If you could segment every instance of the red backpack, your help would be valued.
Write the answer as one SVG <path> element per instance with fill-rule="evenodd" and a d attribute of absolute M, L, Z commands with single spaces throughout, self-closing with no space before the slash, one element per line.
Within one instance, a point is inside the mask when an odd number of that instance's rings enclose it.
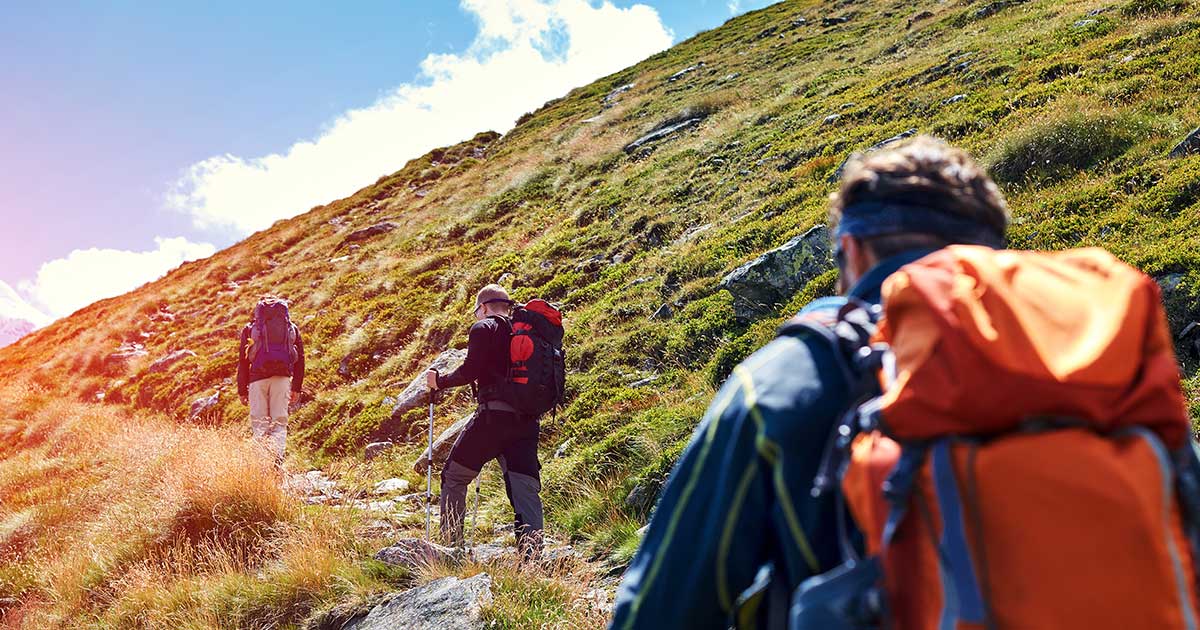
<path fill-rule="evenodd" d="M 502 398 L 523 414 L 538 417 L 563 404 L 565 392 L 565 354 L 563 347 L 564 332 L 561 312 L 544 300 L 534 299 L 525 304 L 516 304 L 512 314 L 508 373 L 503 386 Z"/>

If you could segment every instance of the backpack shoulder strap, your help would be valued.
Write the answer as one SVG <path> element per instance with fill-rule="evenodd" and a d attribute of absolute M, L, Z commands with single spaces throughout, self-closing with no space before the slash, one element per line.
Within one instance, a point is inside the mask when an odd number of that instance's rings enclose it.
<path fill-rule="evenodd" d="M 868 354 L 862 350 L 871 346 L 871 338 L 875 331 L 881 311 L 880 307 L 854 298 L 840 297 L 820 298 L 811 303 L 777 330 L 777 337 L 789 336 L 794 337 L 809 334 L 825 340 L 834 351 L 834 355 L 846 381 L 857 395 L 860 382 L 873 375 L 874 370 L 863 363 Z"/>

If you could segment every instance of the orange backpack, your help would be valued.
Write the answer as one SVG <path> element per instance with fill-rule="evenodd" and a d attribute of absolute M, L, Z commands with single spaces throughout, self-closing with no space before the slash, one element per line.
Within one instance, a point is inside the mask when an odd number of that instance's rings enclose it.
<path fill-rule="evenodd" d="M 847 565 L 802 584 L 793 601 L 792 628 L 887 627 L 899 630 L 1197 628 L 1196 526 L 1200 513 L 1200 474 L 1158 287 L 1152 280 L 1098 248 L 1051 253 L 1000 251 L 978 246 L 951 246 L 904 267 L 885 281 L 872 337 L 855 358 L 870 373 L 878 373 L 882 394 L 847 413 L 817 483 L 827 490 L 837 485 L 865 539 L 869 558 L 858 558 L 846 543 Z"/>

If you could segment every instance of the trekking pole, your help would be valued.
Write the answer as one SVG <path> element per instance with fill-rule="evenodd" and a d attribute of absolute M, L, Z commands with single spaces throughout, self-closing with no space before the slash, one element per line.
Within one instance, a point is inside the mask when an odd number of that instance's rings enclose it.
<path fill-rule="evenodd" d="M 429 394 L 429 426 L 428 430 L 429 442 L 429 459 L 427 469 L 427 485 L 426 498 L 426 541 L 432 543 L 431 530 L 432 485 L 432 469 L 434 464 L 433 443 L 434 417 L 434 409 L 436 394 L 436 390 L 430 389 Z"/>
<path fill-rule="evenodd" d="M 476 478 L 475 490 L 476 488 L 473 512 L 471 522 L 470 535 L 468 539 L 468 549 L 473 552 L 473 541 L 477 526 L 477 518 L 480 500 L 480 489 L 482 478 L 482 474 Z"/>

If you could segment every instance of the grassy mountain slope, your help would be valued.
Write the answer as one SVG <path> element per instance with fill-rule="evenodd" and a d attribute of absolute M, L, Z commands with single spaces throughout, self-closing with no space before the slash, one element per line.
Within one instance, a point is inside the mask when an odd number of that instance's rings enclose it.
<path fill-rule="evenodd" d="M 717 386 L 737 361 L 767 340 L 781 318 L 834 287 L 827 273 L 755 323 L 739 322 L 719 279 L 742 263 L 823 221 L 831 176 L 849 153 L 911 129 L 943 137 L 983 159 L 1004 187 L 1015 216 L 1010 245 L 1020 249 L 1100 245 L 1170 284 L 1173 326 L 1193 319 L 1200 272 L 1200 157 L 1167 158 L 1169 150 L 1200 122 L 1200 9 L 1182 0 L 987 0 L 913 3 L 883 0 L 829 2 L 789 1 L 744 16 L 543 106 L 502 137 L 488 133 L 417 159 L 354 195 L 285 220 L 206 260 L 190 263 L 132 293 L 94 304 L 0 352 L 0 381 L 21 386 L 5 413 L 19 426 L 52 408 L 54 417 L 155 414 L 206 427 L 241 427 L 246 413 L 232 386 L 237 335 L 257 295 L 268 290 L 289 298 L 309 348 L 309 373 L 302 407 L 293 417 L 292 467 L 312 464 L 361 474 L 360 448 L 391 413 L 390 401 L 442 348 L 463 345 L 474 290 L 499 279 L 522 299 L 538 296 L 562 302 L 567 318 L 569 407 L 544 424 L 546 502 L 552 531 L 587 545 L 596 557 L 619 566 L 635 547 L 648 502 L 625 500 L 632 489 L 660 484 Z M 50 490 L 56 473 L 15 475 L 12 464 L 0 478 L 0 491 L 19 498 L 0 507 L 0 554 L 23 560 L 31 578 L 0 593 L 21 601 L 54 591 L 31 559 L 39 537 L 13 542 L 14 530 L 51 532 L 64 525 L 51 508 L 75 490 Z M 418 478 L 407 466 L 419 451 L 424 410 L 415 410 L 393 428 L 404 444 L 371 471 Z M 440 407 L 438 425 L 448 425 L 470 406 L 462 393 Z M 485 518 L 504 521 L 503 498 L 493 483 Z M 664 138 L 626 149 L 641 136 L 676 123 L 689 123 Z M 28 446 L 8 432 L 0 456 L 15 461 Z M 192 401 L 216 393 L 216 405 L 192 418 Z M 383 224 L 379 234 L 348 241 L 358 230 Z M 180 350 L 195 352 L 166 365 L 153 362 Z M 672 305 L 672 318 L 649 318 L 663 304 Z"/>

